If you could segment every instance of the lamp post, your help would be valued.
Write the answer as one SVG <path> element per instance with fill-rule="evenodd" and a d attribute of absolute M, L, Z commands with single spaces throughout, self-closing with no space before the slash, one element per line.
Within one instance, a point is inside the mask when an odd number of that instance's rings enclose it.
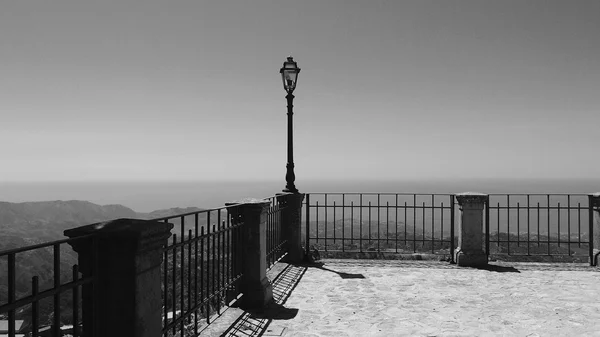
<path fill-rule="evenodd" d="M 293 59 L 293 57 L 289 56 L 280 70 L 284 89 L 287 93 L 287 114 L 288 118 L 287 145 L 286 186 L 283 192 L 299 193 L 294 183 L 295 179 L 293 156 L 293 101 L 294 97 L 293 92 L 296 87 L 298 73 L 300 72 L 300 68 L 298 68 L 297 64 Z"/>

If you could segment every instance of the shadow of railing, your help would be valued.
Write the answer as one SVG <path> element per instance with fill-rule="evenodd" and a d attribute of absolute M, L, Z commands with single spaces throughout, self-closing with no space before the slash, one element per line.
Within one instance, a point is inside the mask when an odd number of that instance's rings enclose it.
<path fill-rule="evenodd" d="M 487 264 L 487 265 L 479 267 L 475 267 L 476 269 L 485 270 L 493 272 L 505 273 L 506 272 L 519 273 L 521 272 L 517 269 L 511 266 L 504 266 L 489 264 Z"/>
<path fill-rule="evenodd" d="M 365 279 L 365 277 L 363 274 L 359 274 L 347 273 L 337 271 L 324 267 L 324 263 L 322 262 L 313 262 L 315 263 L 307 264 L 306 264 L 302 266 L 317 268 L 322 270 L 331 272 L 337 274 L 343 279 Z"/>
<path fill-rule="evenodd" d="M 272 281 L 273 291 L 273 302 L 262 309 L 244 309 L 244 313 L 220 336 L 261 336 L 266 333 L 274 333 L 268 329 L 273 320 L 284 320 L 293 319 L 298 314 L 298 309 L 290 308 L 283 306 L 307 270 L 307 266 L 301 266 L 289 265 Z"/>

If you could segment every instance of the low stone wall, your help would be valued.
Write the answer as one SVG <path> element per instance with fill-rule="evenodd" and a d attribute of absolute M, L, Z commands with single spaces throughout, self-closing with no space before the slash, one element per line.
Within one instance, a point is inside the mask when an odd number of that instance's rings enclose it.
<path fill-rule="evenodd" d="M 320 256 L 321 258 L 336 259 L 368 259 L 397 260 L 422 260 L 445 261 L 451 261 L 451 254 L 429 254 L 423 253 L 405 254 L 390 252 L 363 252 L 341 251 L 319 251 Z"/>

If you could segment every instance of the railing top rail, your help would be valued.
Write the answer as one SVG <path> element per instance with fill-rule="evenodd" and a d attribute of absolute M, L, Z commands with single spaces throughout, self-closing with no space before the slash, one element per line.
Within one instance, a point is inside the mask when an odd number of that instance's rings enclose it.
<path fill-rule="evenodd" d="M 315 195 L 319 194 L 320 195 L 362 195 L 406 195 L 429 196 L 452 196 L 456 194 L 452 193 L 414 193 L 404 192 L 400 193 L 388 192 L 309 192 L 305 194 Z"/>
<path fill-rule="evenodd" d="M 565 196 L 587 196 L 590 194 L 584 193 L 490 193 L 487 195 L 492 196 L 505 196 L 510 195 L 508 196 L 516 195 L 514 196 L 520 195 L 525 196 L 529 195 L 530 196 L 546 196 L 550 195 L 550 196 L 554 195 Z"/>
<path fill-rule="evenodd" d="M 149 220 L 158 221 L 162 221 L 167 220 L 184 217 L 192 215 L 205 213 L 217 211 L 221 211 L 227 209 L 240 205 L 242 203 L 235 203 L 237 204 L 233 204 L 225 206 L 207 209 L 203 209 L 203 210 L 184 213 L 173 215 L 157 218 L 153 218 Z M 275 195 L 274 195 L 262 198 L 258 198 L 258 200 L 263 200 L 267 201 L 271 199 L 278 197 Z"/>
<path fill-rule="evenodd" d="M 232 205 L 224 206 L 215 208 L 207 209 L 203 209 L 203 210 L 184 213 L 173 215 L 157 218 L 152 218 L 148 220 L 159 221 L 168 220 L 198 214 L 200 214 L 212 212 L 219 211 L 233 207 L 234 207 L 240 204 L 234 204 Z"/>
<path fill-rule="evenodd" d="M 399 193 L 389 192 L 308 192 L 305 194 L 316 195 L 362 195 L 406 195 L 429 196 L 454 196 L 459 193 L 415 193 L 403 192 Z M 585 193 L 577 192 L 579 193 L 483 193 L 492 196 L 520 195 L 527 196 L 527 195 L 534 196 L 561 195 L 568 196 L 568 195 L 575 196 L 587 196 L 591 194 Z"/>
<path fill-rule="evenodd" d="M 93 237 L 93 234 L 85 235 L 73 238 L 69 238 L 58 240 L 32 245 L 15 248 L 9 249 L 8 250 L 0 251 L 0 257 L 8 255 L 36 249 L 48 247 L 65 243 L 74 242 L 72 241 L 89 239 Z"/>

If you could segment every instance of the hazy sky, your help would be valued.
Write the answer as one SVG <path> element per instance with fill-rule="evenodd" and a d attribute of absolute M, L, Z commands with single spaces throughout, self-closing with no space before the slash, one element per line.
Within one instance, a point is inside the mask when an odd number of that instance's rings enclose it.
<path fill-rule="evenodd" d="M 5 0 L 0 5 L 0 137 L 1 151 L 0 181 L 87 180 L 284 179 L 286 155 L 286 103 L 279 70 L 287 55 L 292 54 L 302 69 L 295 94 L 295 156 L 297 181 L 320 178 L 407 179 L 483 177 L 548 178 L 598 178 L 600 133 L 600 1 L 524 1 L 377 1 L 280 1 L 131 1 L 117 0 L 87 1 L 49 1 Z"/>

